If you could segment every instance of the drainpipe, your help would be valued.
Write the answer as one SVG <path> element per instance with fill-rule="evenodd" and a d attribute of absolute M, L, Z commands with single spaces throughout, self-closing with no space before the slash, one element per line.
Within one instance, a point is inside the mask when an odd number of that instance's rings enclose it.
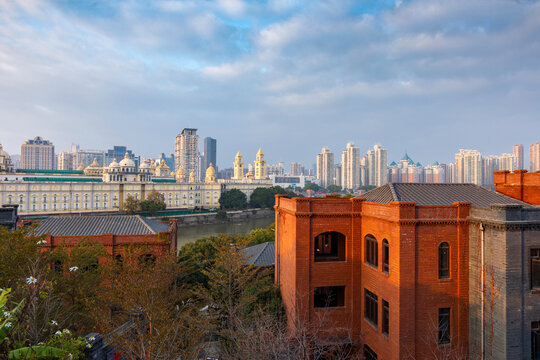
<path fill-rule="evenodd" d="M 485 231 L 484 225 L 480 223 L 479 227 L 481 240 L 481 359 L 483 360 L 485 351 L 484 340 L 484 310 L 485 290 L 484 281 L 485 283 L 484 276 L 484 264 L 485 248 L 484 229 Z"/>

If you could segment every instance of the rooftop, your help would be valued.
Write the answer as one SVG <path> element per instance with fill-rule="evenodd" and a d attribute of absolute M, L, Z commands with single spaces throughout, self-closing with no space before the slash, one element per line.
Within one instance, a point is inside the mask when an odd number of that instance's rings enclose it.
<path fill-rule="evenodd" d="M 274 242 L 266 242 L 261 244 L 250 246 L 245 249 L 246 265 L 263 266 L 263 267 L 274 266 L 275 262 L 275 249 Z"/>
<path fill-rule="evenodd" d="M 361 195 L 361 197 L 370 202 L 385 203 L 389 203 L 393 201 L 406 202 L 413 202 L 420 206 L 449 205 L 455 202 L 469 202 L 475 207 L 488 207 L 493 204 L 516 205 L 521 205 L 525 207 L 532 207 L 531 205 L 510 197 L 484 188 L 473 184 L 437 184 L 415 183 L 389 183 Z"/>
<path fill-rule="evenodd" d="M 111 233 L 115 235 L 151 235 L 169 231 L 170 226 L 155 220 L 148 219 L 138 215 L 117 215 L 113 216 L 52 216 L 40 221 L 33 233 L 37 236 L 48 234 L 55 236 L 96 236 Z"/>

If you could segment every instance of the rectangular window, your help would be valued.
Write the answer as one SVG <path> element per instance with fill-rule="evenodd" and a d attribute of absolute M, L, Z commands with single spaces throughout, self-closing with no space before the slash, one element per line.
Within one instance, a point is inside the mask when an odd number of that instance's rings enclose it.
<path fill-rule="evenodd" d="M 378 266 L 378 253 L 377 240 L 371 236 L 369 234 L 365 239 L 365 261 L 369 264 L 376 267 Z"/>
<path fill-rule="evenodd" d="M 367 345 L 364 345 L 364 359 L 367 360 L 377 360 L 378 358 L 377 354 Z"/>
<path fill-rule="evenodd" d="M 377 326 L 378 322 L 378 296 L 366 289 L 364 289 L 365 295 L 365 319 L 367 320 L 374 325 Z"/>
<path fill-rule="evenodd" d="M 314 290 L 314 308 L 335 307 L 340 307 L 344 306 L 344 286 L 332 286 L 330 287 L 316 287 Z"/>
<path fill-rule="evenodd" d="M 450 308 L 439 308 L 439 312 L 438 317 L 439 317 L 438 338 L 438 344 L 446 344 L 450 343 Z"/>
<path fill-rule="evenodd" d="M 540 249 L 531 249 L 530 253 L 531 261 L 531 288 L 534 289 L 540 289 Z"/>
<path fill-rule="evenodd" d="M 389 246 L 388 241 L 384 240 L 383 241 L 383 260 L 382 271 L 388 273 L 389 271 Z"/>
<path fill-rule="evenodd" d="M 382 333 L 387 336 L 389 336 L 389 303 L 383 299 L 382 302 Z"/>
<path fill-rule="evenodd" d="M 536 321 L 538 322 L 532 322 L 531 327 L 531 359 L 536 360 L 540 360 L 540 321 Z"/>

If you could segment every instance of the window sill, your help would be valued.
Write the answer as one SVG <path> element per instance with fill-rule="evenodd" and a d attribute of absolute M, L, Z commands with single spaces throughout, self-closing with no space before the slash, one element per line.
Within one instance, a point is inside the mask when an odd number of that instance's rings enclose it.
<path fill-rule="evenodd" d="M 370 325 L 374 330 L 378 331 L 378 325 L 374 323 L 370 320 L 366 318 L 364 318 L 364 321 Z"/>
<path fill-rule="evenodd" d="M 439 278 L 438 280 L 442 282 L 448 282 L 452 281 L 452 278 Z"/>
<path fill-rule="evenodd" d="M 378 267 L 378 265 L 374 265 L 366 262 L 364 262 L 364 265 L 366 265 L 371 268 L 377 271 L 379 270 Z"/>
<path fill-rule="evenodd" d="M 348 260 L 343 260 L 338 258 L 332 259 L 316 259 L 315 257 L 314 262 L 315 263 L 337 263 L 339 262 L 344 263 Z"/>
<path fill-rule="evenodd" d="M 345 306 L 336 306 L 334 307 L 314 307 L 312 308 L 316 311 L 320 311 L 337 310 L 344 310 L 348 308 Z"/>

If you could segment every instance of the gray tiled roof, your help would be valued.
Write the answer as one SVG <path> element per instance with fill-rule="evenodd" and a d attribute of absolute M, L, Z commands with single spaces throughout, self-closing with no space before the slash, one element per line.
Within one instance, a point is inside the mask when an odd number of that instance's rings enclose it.
<path fill-rule="evenodd" d="M 168 231 L 170 226 L 155 220 L 147 219 L 138 215 L 116 215 L 114 216 L 52 216 L 40 221 L 35 231 L 36 235 L 50 234 L 54 236 L 92 236 L 110 233 L 117 235 L 146 235 L 155 234 Z"/>
<path fill-rule="evenodd" d="M 246 265 L 263 266 L 263 267 L 274 266 L 275 262 L 275 249 L 274 242 L 266 242 L 261 244 L 255 245 L 245 248 L 244 255 L 246 259 Z"/>
<path fill-rule="evenodd" d="M 450 205 L 454 202 L 469 202 L 475 207 L 488 207 L 494 204 L 517 205 L 521 205 L 525 207 L 532 207 L 531 205 L 516 199 L 510 197 L 484 188 L 473 184 L 437 184 L 415 183 L 389 183 L 359 196 L 371 202 L 388 203 L 392 201 L 413 202 L 420 206 L 439 205 Z"/>

